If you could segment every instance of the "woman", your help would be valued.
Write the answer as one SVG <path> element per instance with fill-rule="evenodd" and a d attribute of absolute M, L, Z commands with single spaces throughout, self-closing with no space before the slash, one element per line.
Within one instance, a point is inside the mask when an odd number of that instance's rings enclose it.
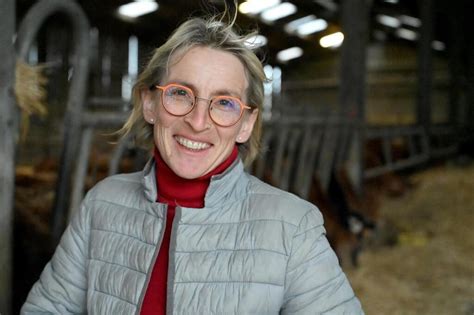
<path fill-rule="evenodd" d="M 21 313 L 32 312 L 114 314 L 298 314 L 340 313 L 359 314 L 362 310 L 325 237 L 322 216 L 315 206 L 293 195 L 270 186 L 245 173 L 242 160 L 248 165 L 257 154 L 261 128 L 261 114 L 264 74 L 260 61 L 244 43 L 247 38 L 236 35 L 231 26 L 215 19 L 194 18 L 181 25 L 162 47 L 157 50 L 134 86 L 133 97 L 134 109 L 123 129 L 124 134 L 136 129 L 140 139 L 154 144 L 154 157 L 141 173 L 113 176 L 101 182 L 88 193 L 79 211 L 67 229 L 54 256 L 31 291 Z"/>

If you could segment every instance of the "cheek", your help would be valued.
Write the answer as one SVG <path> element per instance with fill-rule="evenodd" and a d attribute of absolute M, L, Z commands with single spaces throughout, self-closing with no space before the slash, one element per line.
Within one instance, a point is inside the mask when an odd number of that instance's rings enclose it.
<path fill-rule="evenodd" d="M 155 125 L 154 132 L 154 136 L 157 141 L 158 142 L 162 142 L 166 141 L 167 136 L 171 133 L 172 126 L 172 122 L 169 121 L 165 119 L 160 119 Z"/>
<path fill-rule="evenodd" d="M 170 141 L 171 133 L 173 125 L 176 121 L 176 117 L 171 116 L 171 117 L 165 113 L 159 113 L 157 119 L 157 120 L 154 126 L 154 135 L 155 143 L 159 148 L 162 147 L 164 148 L 165 144 L 166 144 Z"/>
<path fill-rule="evenodd" d="M 172 133 L 169 127 L 166 126 L 161 124 L 156 124 L 154 130 L 154 142 L 156 147 L 160 153 L 162 157 L 166 159 L 171 157 L 173 152 L 172 147 Z"/>
<path fill-rule="evenodd" d="M 218 130 L 221 141 L 225 143 L 230 143 L 234 144 L 236 142 L 240 129 L 240 125 L 238 126 L 234 126 L 231 128 L 219 128 Z"/>
<path fill-rule="evenodd" d="M 157 110 L 157 118 L 156 116 L 157 121 L 156 125 L 158 125 L 157 127 L 164 129 L 172 127 L 181 117 L 178 117 L 170 115 L 169 113 L 164 110 L 162 106 L 159 106 Z"/>

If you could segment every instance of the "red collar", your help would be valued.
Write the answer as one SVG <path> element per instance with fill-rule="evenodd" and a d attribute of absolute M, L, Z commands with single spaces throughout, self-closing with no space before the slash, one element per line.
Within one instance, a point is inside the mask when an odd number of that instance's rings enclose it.
<path fill-rule="evenodd" d="M 235 146 L 230 156 L 212 171 L 196 179 L 185 179 L 180 177 L 173 172 L 163 160 L 157 149 L 155 147 L 154 154 L 156 166 L 155 170 L 156 174 L 158 195 L 157 201 L 176 206 L 177 205 L 186 207 L 199 208 L 204 207 L 204 198 L 212 176 L 219 174 L 226 170 L 236 159 L 238 155 L 238 148 Z"/>

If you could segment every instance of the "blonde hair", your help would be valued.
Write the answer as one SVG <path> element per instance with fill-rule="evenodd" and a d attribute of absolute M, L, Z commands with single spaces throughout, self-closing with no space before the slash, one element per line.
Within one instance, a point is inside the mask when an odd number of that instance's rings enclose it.
<path fill-rule="evenodd" d="M 155 50 L 151 58 L 133 86 L 132 95 L 132 101 L 133 109 L 127 121 L 118 133 L 124 136 L 133 130 L 136 136 L 136 140 L 140 145 L 148 147 L 153 144 L 153 127 L 144 120 L 142 110 L 141 92 L 163 79 L 168 69 L 168 65 L 173 55 L 177 53 L 184 54 L 192 48 L 198 46 L 203 46 L 231 53 L 241 61 L 246 71 L 248 86 L 246 93 L 248 105 L 254 109 L 258 109 L 257 118 L 251 136 L 247 142 L 239 145 L 239 150 L 245 165 L 249 165 L 259 153 L 262 124 L 262 108 L 264 96 L 263 84 L 265 80 L 265 76 L 261 62 L 254 52 L 245 42 L 254 34 L 240 35 L 232 28 L 236 17 L 229 23 L 223 22 L 223 18 L 210 17 L 208 18 L 193 18 L 186 21 L 177 28 L 164 44 Z"/>

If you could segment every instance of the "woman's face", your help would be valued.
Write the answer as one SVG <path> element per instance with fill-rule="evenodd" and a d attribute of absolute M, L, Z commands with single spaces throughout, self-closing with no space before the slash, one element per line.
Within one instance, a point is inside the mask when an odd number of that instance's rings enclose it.
<path fill-rule="evenodd" d="M 199 99 L 191 112 L 184 116 L 173 116 L 166 111 L 161 104 L 161 90 L 149 91 L 142 91 L 143 112 L 144 118 L 150 123 L 154 123 L 154 142 L 163 159 L 172 170 L 179 176 L 183 178 L 192 179 L 202 176 L 213 170 L 227 158 L 233 150 L 235 143 L 243 143 L 248 140 L 252 132 L 257 116 L 257 109 L 252 112 L 245 110 L 242 119 L 234 125 L 229 127 L 222 127 L 214 123 L 209 116 L 207 101 Z M 248 86 L 244 67 L 238 58 L 227 52 L 211 48 L 198 46 L 191 49 L 181 55 L 172 57 L 168 71 L 160 85 L 174 83 L 186 86 L 192 89 L 196 96 L 207 99 L 220 95 L 228 95 L 236 97 L 246 104 L 246 90 Z"/>

